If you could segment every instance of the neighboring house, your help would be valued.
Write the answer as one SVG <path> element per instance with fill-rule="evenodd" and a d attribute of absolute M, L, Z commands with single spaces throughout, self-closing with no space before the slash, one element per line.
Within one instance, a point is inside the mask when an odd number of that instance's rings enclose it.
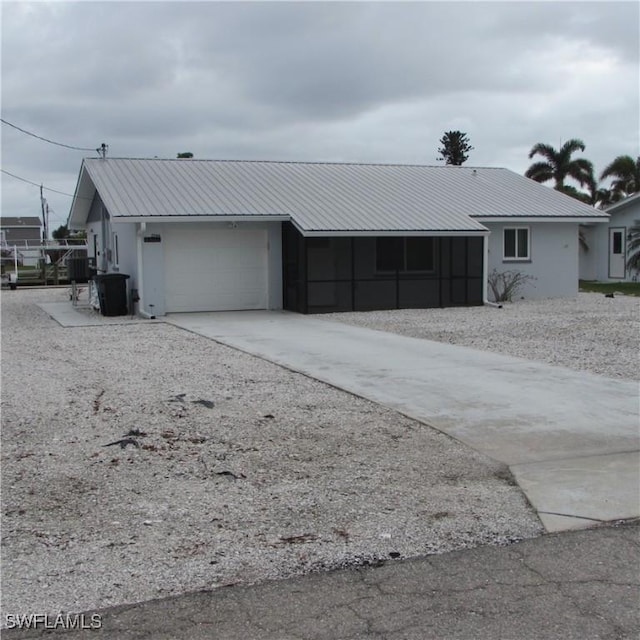
<path fill-rule="evenodd" d="M 70 229 L 86 229 L 89 257 L 95 257 L 99 273 L 121 272 L 130 276 L 126 283 L 139 297 L 138 312 L 148 317 L 173 312 L 254 309 L 284 309 L 306 313 L 337 311 L 481 305 L 487 298 L 487 275 L 492 270 L 516 270 L 536 278 L 521 292 L 525 298 L 574 297 L 578 289 L 578 227 L 580 223 L 608 221 L 608 216 L 585 204 L 506 169 L 321 163 L 136 159 L 84 159 L 67 223 Z"/>
<path fill-rule="evenodd" d="M 16 245 L 23 248 L 30 246 L 39 246 L 42 240 L 42 224 L 40 218 L 36 217 L 0 217 L 0 228 L 2 232 L 2 240 L 10 246 Z"/>
<path fill-rule="evenodd" d="M 639 276 L 638 272 L 629 270 L 626 265 L 628 257 L 627 250 L 630 228 L 640 223 L 640 193 L 636 193 L 606 208 L 605 211 L 610 217 L 607 225 L 592 225 L 586 224 L 581 228 L 588 248 L 580 247 L 580 278 L 586 280 L 607 282 L 608 281 L 637 281 Z"/>
<path fill-rule="evenodd" d="M 39 247 L 42 241 L 42 224 L 40 218 L 35 217 L 0 217 L 0 227 L 2 238 L 2 246 L 3 252 L 17 250 L 19 263 L 22 264 L 32 266 L 37 264 L 40 253 Z"/>

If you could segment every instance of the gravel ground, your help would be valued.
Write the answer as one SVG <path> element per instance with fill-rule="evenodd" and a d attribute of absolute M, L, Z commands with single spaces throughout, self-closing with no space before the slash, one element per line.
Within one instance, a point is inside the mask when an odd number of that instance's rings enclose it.
<path fill-rule="evenodd" d="M 227 585 L 464 548 L 482 544 L 502 544 L 543 533 L 540 524 L 506 469 L 434 430 L 367 401 L 169 325 L 123 320 L 123 324 L 63 329 L 34 304 L 67 300 L 66 289 L 2 292 L 2 613 L 72 612 Z M 521 303 L 505 309 L 461 309 L 395 313 L 337 314 L 332 318 L 402 332 L 486 349 L 493 344 L 539 345 L 528 352 L 540 360 L 547 326 L 561 339 L 547 342 L 547 353 L 566 347 L 590 362 L 604 334 L 613 360 L 620 360 L 615 343 L 637 354 L 637 302 L 622 298 L 604 301 L 580 296 L 573 325 L 568 310 L 561 322 L 544 303 Z M 494 338 L 482 343 L 476 334 L 481 328 Z M 429 335 L 415 333 L 429 320 Z M 628 377 L 626 372 L 607 369 L 606 374 Z"/>
<path fill-rule="evenodd" d="M 579 293 L 576 299 L 560 300 L 522 301 L 505 304 L 502 309 L 488 307 L 386 311 L 326 314 L 323 318 L 349 324 L 387 331 L 403 335 L 490 351 L 611 377 L 636 380 L 640 378 L 638 363 L 640 352 L 640 297 L 620 296 L 609 298 L 597 293 Z"/>

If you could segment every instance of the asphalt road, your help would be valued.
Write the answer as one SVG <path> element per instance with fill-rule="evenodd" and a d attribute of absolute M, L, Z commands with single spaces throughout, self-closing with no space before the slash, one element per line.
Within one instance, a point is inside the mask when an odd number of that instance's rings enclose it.
<path fill-rule="evenodd" d="M 545 640 L 638 639 L 640 631 L 640 522 L 636 521 L 548 535 L 504 547 L 484 547 L 403 561 L 389 561 L 380 566 L 307 575 L 303 577 L 248 586 L 235 586 L 86 613 L 85 624 L 90 625 L 92 612 L 100 615 L 100 630 L 11 629 L 1 633 L 6 640 L 63 637 L 70 640 L 105 638 L 111 640 L 355 640 L 359 639 L 398 640 Z"/>

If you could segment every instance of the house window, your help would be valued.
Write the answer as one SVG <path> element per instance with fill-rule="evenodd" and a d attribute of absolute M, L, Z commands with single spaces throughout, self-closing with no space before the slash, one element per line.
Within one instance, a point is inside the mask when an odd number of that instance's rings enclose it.
<path fill-rule="evenodd" d="M 376 271 L 381 272 L 397 271 L 408 272 L 429 272 L 434 271 L 435 260 L 434 237 L 377 237 L 376 242 Z"/>
<path fill-rule="evenodd" d="M 517 261 L 530 260 L 530 229 L 527 227 L 504 228 L 503 243 L 503 260 L 513 260 Z"/>
<path fill-rule="evenodd" d="M 623 232 L 621 231 L 614 231 L 612 235 L 612 253 L 620 256 L 623 252 L 622 246 Z"/>

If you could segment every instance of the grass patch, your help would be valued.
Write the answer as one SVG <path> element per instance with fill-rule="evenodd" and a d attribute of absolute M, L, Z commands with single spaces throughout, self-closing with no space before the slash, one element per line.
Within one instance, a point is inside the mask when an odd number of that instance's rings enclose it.
<path fill-rule="evenodd" d="M 594 292 L 606 294 L 611 293 L 621 293 L 627 295 L 640 296 L 640 283 L 636 282 L 619 282 L 607 283 L 591 281 L 586 281 L 580 280 L 579 285 L 579 290 L 583 292 Z"/>

